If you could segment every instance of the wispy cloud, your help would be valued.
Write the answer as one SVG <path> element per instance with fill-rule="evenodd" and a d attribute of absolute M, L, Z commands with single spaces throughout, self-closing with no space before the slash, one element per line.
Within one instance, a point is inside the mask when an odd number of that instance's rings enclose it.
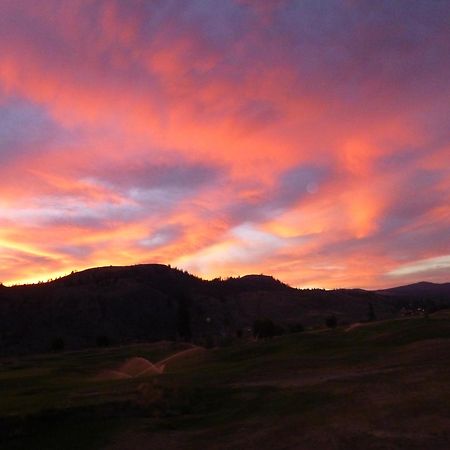
<path fill-rule="evenodd" d="M 422 261 L 444 261 L 450 247 L 450 135 L 448 131 L 450 62 L 449 3 L 445 1 L 352 2 L 329 0 L 324 2 L 284 0 L 267 2 L 249 0 L 191 1 L 46 0 L 38 2 L 3 0 L 0 23 L 0 276 L 4 282 L 27 280 L 101 264 L 123 264 L 154 261 L 178 264 L 207 276 L 267 271 L 294 285 L 381 287 L 394 278 L 400 282 L 421 276 L 438 281 L 448 277 L 441 265 Z"/>

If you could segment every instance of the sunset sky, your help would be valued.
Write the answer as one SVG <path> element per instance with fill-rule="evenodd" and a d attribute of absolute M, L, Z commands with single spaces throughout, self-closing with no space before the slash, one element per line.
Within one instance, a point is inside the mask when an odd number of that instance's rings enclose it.
<path fill-rule="evenodd" d="M 6 284 L 42 280 L 90 267 L 158 262 L 170 264 L 207 278 L 255 273 L 267 273 L 297 287 L 387 287 L 421 280 L 450 282 L 450 2 L 446 0 L 125 0 L 0 0 L 0 281 Z"/>

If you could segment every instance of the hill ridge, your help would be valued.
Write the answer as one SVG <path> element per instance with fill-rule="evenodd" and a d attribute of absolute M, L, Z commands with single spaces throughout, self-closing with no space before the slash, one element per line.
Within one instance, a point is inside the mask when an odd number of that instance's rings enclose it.
<path fill-rule="evenodd" d="M 449 284 L 420 285 L 416 290 L 403 288 L 383 291 L 298 289 L 289 286 L 271 276 L 251 274 L 246 276 L 223 279 L 204 280 L 183 270 L 160 264 L 142 264 L 131 266 L 108 266 L 86 269 L 46 283 L 14 286 L 0 289 L 0 354 L 45 352 L 57 346 L 73 350 L 101 345 L 164 340 L 180 340 L 197 342 L 201 345 L 233 338 L 238 335 L 248 334 L 256 320 L 268 318 L 284 330 L 323 326 L 329 316 L 335 316 L 338 323 L 354 323 L 368 320 L 393 318 L 406 310 L 413 312 L 426 309 L 450 307 Z"/>

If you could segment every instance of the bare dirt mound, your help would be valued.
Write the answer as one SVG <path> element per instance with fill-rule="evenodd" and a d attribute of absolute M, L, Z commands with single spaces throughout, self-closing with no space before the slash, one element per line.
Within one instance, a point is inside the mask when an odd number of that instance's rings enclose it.
<path fill-rule="evenodd" d="M 163 360 L 160 361 L 155 365 L 163 371 L 170 366 L 175 365 L 175 364 L 188 359 L 194 356 L 205 354 L 206 348 L 196 346 L 185 350 L 178 352 Z"/>
<path fill-rule="evenodd" d="M 348 332 L 361 327 L 362 325 L 363 327 L 363 324 L 359 322 L 355 322 L 357 323 L 354 323 L 348 326 L 345 330 L 347 332 Z"/>
<path fill-rule="evenodd" d="M 117 370 L 106 370 L 101 372 L 96 376 L 96 380 L 119 380 L 131 378 L 128 374 L 123 373 Z"/>
<path fill-rule="evenodd" d="M 162 370 L 156 366 L 146 359 L 141 357 L 135 357 L 127 360 L 126 362 L 116 369 L 109 370 L 105 370 L 101 372 L 96 376 L 96 380 L 119 380 L 133 378 L 143 376 L 153 375 L 162 373 Z"/>
<path fill-rule="evenodd" d="M 161 370 L 148 360 L 144 358 L 140 357 L 134 357 L 126 361 L 118 370 L 118 371 L 128 375 L 128 376 L 133 377 L 144 375 L 156 374 L 161 373 Z"/>
<path fill-rule="evenodd" d="M 142 357 L 134 357 L 127 360 L 126 362 L 116 369 L 103 371 L 95 377 L 98 380 L 118 380 L 146 376 L 162 374 L 168 366 L 171 366 L 188 359 L 193 356 L 202 354 L 207 351 L 204 347 L 193 347 L 176 353 L 154 364 L 148 360 Z"/>

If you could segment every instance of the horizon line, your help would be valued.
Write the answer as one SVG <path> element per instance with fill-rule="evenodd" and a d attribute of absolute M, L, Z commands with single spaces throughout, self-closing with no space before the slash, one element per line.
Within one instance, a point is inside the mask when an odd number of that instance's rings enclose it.
<path fill-rule="evenodd" d="M 318 286 L 293 286 L 285 282 L 273 275 L 264 273 L 247 273 L 242 275 L 238 275 L 207 277 L 200 276 L 185 269 L 170 264 L 160 263 L 135 263 L 137 264 L 119 265 L 104 265 L 82 268 L 84 269 L 73 269 L 70 273 L 65 272 L 55 273 L 53 277 L 50 276 L 47 280 L 37 279 L 32 278 L 23 280 L 15 280 L 4 283 L 0 281 L 0 286 L 8 288 L 39 285 L 46 284 L 68 277 L 77 273 L 86 272 L 90 270 L 106 269 L 111 268 L 129 268 L 139 266 L 163 266 L 175 270 L 186 272 L 191 275 L 204 281 L 209 282 L 219 278 L 223 281 L 231 279 L 236 279 L 243 278 L 247 276 L 265 276 L 270 277 L 278 281 L 291 288 L 301 290 L 322 290 L 326 291 L 343 290 L 358 290 L 371 291 L 375 292 L 419 284 L 431 284 L 435 285 L 448 284 L 448 281 L 440 282 L 434 282 L 421 279 L 411 283 L 389 286 L 391 287 L 373 288 L 351 287 L 342 287 L 326 288 Z"/>

